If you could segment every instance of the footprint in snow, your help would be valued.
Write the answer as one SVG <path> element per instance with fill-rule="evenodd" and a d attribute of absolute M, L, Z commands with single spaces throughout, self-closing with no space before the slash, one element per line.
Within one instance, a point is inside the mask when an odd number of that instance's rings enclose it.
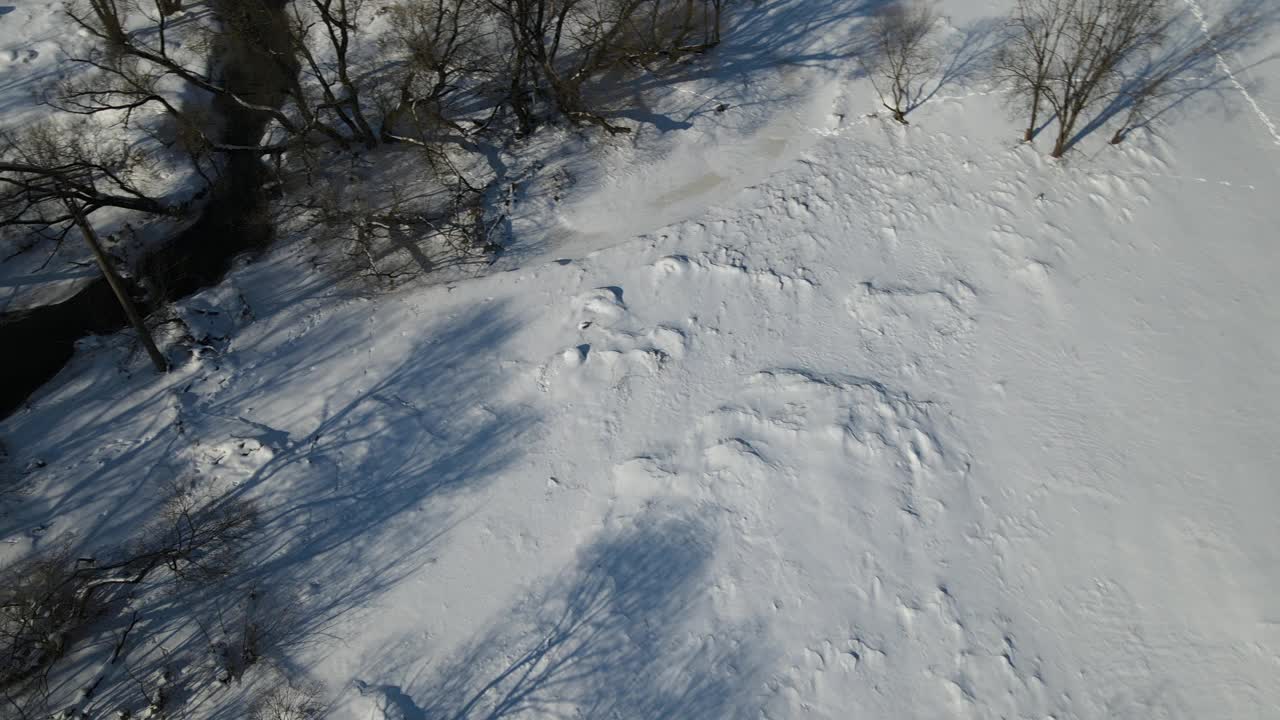
<path fill-rule="evenodd" d="M 578 317 L 580 326 L 593 324 L 605 326 L 611 326 L 626 317 L 628 310 L 623 298 L 623 289 L 615 286 L 607 286 L 593 289 L 587 292 L 576 295 L 570 302 Z"/>
<path fill-rule="evenodd" d="M 860 283 L 846 300 L 847 310 L 858 322 L 862 330 L 879 335 L 896 335 L 912 327 L 927 328 L 939 335 L 954 335 L 969 329 L 974 321 L 966 309 L 976 295 L 971 287 L 962 281 L 957 280 L 941 288 L 917 288 L 906 286 L 878 285 L 872 282 Z"/>

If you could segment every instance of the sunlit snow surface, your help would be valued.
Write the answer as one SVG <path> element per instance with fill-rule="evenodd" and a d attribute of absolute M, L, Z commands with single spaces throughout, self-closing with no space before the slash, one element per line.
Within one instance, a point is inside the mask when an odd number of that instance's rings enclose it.
<path fill-rule="evenodd" d="M 159 378 L 124 335 L 87 343 L 64 371 L 0 426 L 10 472 L 32 488 L 0 521 L 1 552 L 11 560 L 67 537 L 84 552 L 128 538 L 154 510 L 163 484 L 179 479 L 260 503 L 260 532 L 239 585 L 260 587 L 286 627 L 276 663 L 324 684 L 336 718 L 1267 718 L 1280 709 L 1280 201 L 1280 42 L 1273 33 L 1205 68 L 1225 79 L 1113 148 L 1107 126 L 1087 135 L 1063 161 L 1049 161 L 1045 135 L 1029 146 L 982 68 L 1005 4 L 975 0 L 943 1 L 944 72 L 904 128 L 888 120 L 853 57 L 866 7 L 836 0 L 767 0 L 738 10 L 725 45 L 637 103 L 627 139 L 549 129 L 503 159 L 516 172 L 527 171 L 511 219 L 516 244 L 489 270 L 366 297 L 310 272 L 305 243 L 287 243 L 179 308 L 224 341 Z M 56 3 L 19 3 L 0 17 L 0 103 L 21 118 L 33 82 L 58 66 Z M 159 617 L 127 662 L 144 674 L 198 635 L 175 614 Z M 242 717 L 238 703 L 271 678 L 265 669 L 228 688 L 192 688 L 194 717 Z M 136 700 L 126 677 L 97 695 L 96 716 Z M 1192 33 L 1227 4 L 1197 0 L 1174 27 Z M 238 602 L 211 590 L 194 612 Z M 67 687 L 95 667 L 72 656 Z"/>

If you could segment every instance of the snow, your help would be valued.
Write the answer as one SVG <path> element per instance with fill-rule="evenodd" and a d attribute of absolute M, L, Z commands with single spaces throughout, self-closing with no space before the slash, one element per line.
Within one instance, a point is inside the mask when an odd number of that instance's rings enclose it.
<path fill-rule="evenodd" d="M 848 53 L 863 11 L 835 0 L 773 0 L 740 11 L 739 47 L 656 90 L 632 140 L 546 131 L 523 157 L 510 150 L 503 162 L 522 178 L 511 223 L 519 244 L 489 272 L 370 296 L 307 275 L 305 244 L 286 244 L 178 308 L 212 342 L 166 377 L 155 377 L 124 334 L 85 345 L 68 368 L 0 427 L 13 469 L 30 467 L 31 494 L 0 519 L 9 559 L 71 536 L 78 550 L 119 542 L 154 510 L 161 484 L 180 477 L 261 505 L 262 538 L 247 559 L 255 586 L 287 599 L 287 666 L 323 682 L 336 718 L 518 717 L 719 718 L 1267 718 L 1280 706 L 1280 524 L 1280 442 L 1280 304 L 1275 297 L 1280 151 L 1269 129 L 1280 112 L 1275 40 L 1221 58 L 1244 88 L 1196 98 L 1152 130 L 1111 148 L 1104 127 L 1059 162 L 1047 159 L 1043 138 L 1030 147 L 979 70 L 960 72 L 899 126 L 889 121 Z M 948 48 L 964 50 L 1002 4 L 948 0 Z M 245 688 L 204 689 L 196 717 L 217 717 Z M 148 669 L 173 647 L 140 643 L 129 662 Z M 7 51 L 20 52 L 12 13 L 0 16 Z"/>

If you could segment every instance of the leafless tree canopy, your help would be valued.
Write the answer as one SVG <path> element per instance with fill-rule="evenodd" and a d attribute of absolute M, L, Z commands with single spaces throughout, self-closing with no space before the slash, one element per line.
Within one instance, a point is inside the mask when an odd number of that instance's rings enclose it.
<path fill-rule="evenodd" d="M 74 644 L 83 641 L 129 590 L 167 570 L 174 580 L 201 582 L 226 574 L 232 562 L 242 551 L 256 517 L 252 506 L 241 502 L 213 503 L 197 497 L 188 489 L 176 487 L 154 523 L 127 549 L 112 560 L 73 556 L 64 544 L 0 570 L 0 701 L 6 704 L 4 715 L 16 710 L 19 718 L 28 716 L 43 704 L 49 672 Z M 121 651 L 118 644 L 112 663 Z"/>
<path fill-rule="evenodd" d="M 509 101 L 523 131 L 531 129 L 535 117 L 534 106 L 539 98 L 547 98 L 558 112 L 575 121 L 597 124 L 613 134 L 629 130 L 612 124 L 592 109 L 583 95 L 584 85 L 596 75 L 621 61 L 704 50 L 718 42 L 721 1 L 712 0 L 483 0 L 509 38 L 505 76 L 510 82 Z M 694 35 L 702 36 L 697 43 L 690 42 Z"/>
<path fill-rule="evenodd" d="M 882 6 L 870 19 L 872 62 L 867 69 L 881 97 L 882 103 L 892 114 L 894 120 L 907 125 L 906 115 L 913 107 L 919 97 L 921 81 L 937 69 L 936 50 L 930 40 L 937 26 L 937 16 L 932 5 L 914 0 L 901 0 Z"/>
<path fill-rule="evenodd" d="M 386 9 L 393 29 L 384 41 L 384 50 L 402 69 L 393 91 L 382 98 L 383 140 L 409 140 L 406 134 L 422 139 L 442 128 L 463 132 L 457 121 L 453 103 L 463 95 L 462 88 L 470 78 L 479 78 L 492 71 L 487 55 L 488 45 L 482 16 L 477 10 L 477 0 L 421 0 L 417 2 L 395 4 Z"/>
<path fill-rule="evenodd" d="M 71 60 L 84 69 L 49 91 L 47 102 L 63 114 L 145 131 L 163 147 L 188 154 L 194 170 L 211 183 L 226 153 L 305 156 L 319 146 L 357 153 L 383 143 L 407 143 L 431 152 L 446 142 L 465 144 L 467 134 L 505 126 L 523 134 L 555 116 L 597 126 L 611 133 L 630 132 L 596 108 L 588 84 L 621 63 L 640 65 L 704 51 L 719 42 L 723 0 L 406 0 L 378 6 L 358 0 L 218 0 L 211 11 L 185 16 L 180 31 L 174 23 L 182 3 L 171 0 L 73 0 L 66 9 L 71 20 L 97 45 Z M 116 207 L 152 215 L 175 213 L 175 209 L 142 191 L 125 170 L 138 166 L 135 151 L 110 155 L 77 143 L 74 133 L 42 132 L 5 140 L 0 149 L 0 224 L 66 233 L 71 218 L 48 200 L 69 196 L 91 217 L 101 207 Z M 389 14 L 391 31 L 376 39 L 366 36 L 370 21 Z M 507 112 L 515 119 L 512 124 L 493 123 Z"/>
<path fill-rule="evenodd" d="M 419 120 L 452 125 L 444 99 L 469 92 L 474 96 L 501 97 L 519 116 L 522 131 L 533 129 L 537 100 L 547 99 L 555 110 L 572 119 L 620 131 L 592 110 L 583 95 L 583 85 L 619 61 L 702 51 L 718 43 L 722 0 L 406 0 L 375 10 L 360 0 L 290 0 L 282 16 L 272 11 L 269 0 L 222 0 L 218 21 L 205 27 L 202 44 L 223 56 L 253 56 L 257 78 L 239 77 L 225 70 L 235 63 L 223 62 L 207 69 L 193 65 L 192 58 L 173 51 L 167 14 L 142 5 L 143 0 L 87 0 L 69 10 L 74 21 L 100 42 L 100 52 L 77 60 L 101 71 L 93 84 L 69 89 L 58 99 L 65 110 L 86 113 L 156 104 L 181 120 L 180 105 L 155 87 L 157 78 L 173 75 L 199 90 L 243 108 L 265 113 L 292 139 L 318 134 L 340 144 L 353 143 L 370 148 L 384 138 L 374 128 L 395 124 L 416 113 Z M 382 39 L 377 61 L 357 69 L 358 59 L 369 60 L 362 31 L 375 13 L 388 13 L 393 21 L 390 36 Z M 128 32 L 129 17 L 146 17 L 152 33 Z M 389 86 L 396 90 L 388 98 L 366 98 L 367 92 Z M 370 104 L 382 106 L 381 117 L 370 112 Z"/>
<path fill-rule="evenodd" d="M 279 684 L 257 697 L 250 708 L 250 720 L 317 720 L 325 714 L 325 705 L 320 699 L 324 689 L 316 683 L 291 683 L 286 679 L 281 679 Z"/>
<path fill-rule="evenodd" d="M 1052 157 L 1061 157 L 1069 147 L 1083 118 L 1120 89 L 1124 63 L 1160 43 L 1166 10 L 1166 0 L 1018 0 L 1010 21 L 1011 41 L 998 56 L 998 73 L 1028 105 L 1030 121 L 1024 136 L 1029 139 L 1037 130 L 1042 103 L 1053 112 L 1058 121 Z"/>
<path fill-rule="evenodd" d="M 1044 93 L 1057 53 L 1058 45 L 1063 36 L 1068 15 L 1064 10 L 1069 0 L 1016 0 L 1014 9 L 1008 21 L 1010 32 L 1008 42 L 997 52 L 995 68 L 997 77 L 1011 86 L 1018 101 L 1029 106 L 1029 121 L 1024 133 L 1024 141 L 1031 141 L 1038 126 L 1041 109 L 1044 103 Z"/>
<path fill-rule="evenodd" d="M 12 135 L 0 135 L 0 227 L 19 227 L 42 231 L 57 229 L 59 237 L 72 227 L 72 217 L 65 203 L 73 201 L 89 213 L 107 206 L 152 214 L 171 214 L 175 209 L 148 195 L 139 180 L 147 165 L 145 156 L 124 142 L 105 140 L 80 123 L 44 122 Z"/>

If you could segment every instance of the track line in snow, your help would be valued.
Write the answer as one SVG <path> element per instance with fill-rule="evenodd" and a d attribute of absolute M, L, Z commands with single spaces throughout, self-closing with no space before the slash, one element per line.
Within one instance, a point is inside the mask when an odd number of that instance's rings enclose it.
<path fill-rule="evenodd" d="M 1147 172 L 1110 171 L 1105 173 L 1084 171 L 1079 171 L 1083 176 L 1093 178 L 1126 177 L 1145 179 L 1165 179 L 1216 185 L 1236 189 L 1256 191 L 1257 187 L 1252 184 L 1200 177 Z"/>
<path fill-rule="evenodd" d="M 1241 82 L 1237 79 L 1234 72 L 1214 43 L 1209 24 L 1205 15 L 1197 0 L 1185 0 L 1186 4 L 1199 23 L 1214 53 L 1220 68 L 1251 106 L 1255 114 L 1267 129 L 1273 140 L 1274 145 L 1280 146 L 1280 127 L 1266 114 L 1257 101 Z"/>

